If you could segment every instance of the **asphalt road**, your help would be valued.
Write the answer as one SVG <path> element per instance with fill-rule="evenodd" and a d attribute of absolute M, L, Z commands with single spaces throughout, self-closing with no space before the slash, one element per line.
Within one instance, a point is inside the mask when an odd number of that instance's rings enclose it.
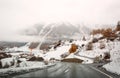
<path fill-rule="evenodd" d="M 24 74 L 15 76 L 11 78 L 113 78 L 111 77 L 105 73 L 101 72 L 103 71 L 97 71 L 99 70 L 91 66 L 87 65 L 85 65 L 77 63 L 60 63 L 56 64 L 56 66 L 46 68 L 42 70 L 39 70 L 37 71 Z"/>

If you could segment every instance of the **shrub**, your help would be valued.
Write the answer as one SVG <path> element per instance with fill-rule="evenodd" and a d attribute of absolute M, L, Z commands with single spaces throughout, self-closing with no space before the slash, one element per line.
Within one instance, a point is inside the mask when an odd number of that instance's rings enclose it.
<path fill-rule="evenodd" d="M 115 30 L 118 31 L 120 31 L 120 21 L 119 21 Z"/>
<path fill-rule="evenodd" d="M 110 53 L 106 52 L 105 54 L 104 52 L 104 60 L 110 59 Z"/>
<path fill-rule="evenodd" d="M 97 29 L 92 31 L 91 33 L 92 35 L 101 34 L 103 35 L 103 38 L 111 39 L 112 38 L 116 38 L 117 36 L 114 31 L 110 28 L 106 28 L 108 29 Z"/>
<path fill-rule="evenodd" d="M 0 55 L 0 59 L 11 57 L 11 56 L 12 55 L 8 54 L 1 52 Z"/>
<path fill-rule="evenodd" d="M 99 58 L 97 55 L 94 59 L 94 63 L 98 63 L 100 59 Z"/>
<path fill-rule="evenodd" d="M 73 53 L 77 51 L 76 50 L 78 49 L 78 46 L 75 44 L 71 44 L 71 48 L 69 49 L 69 53 Z"/>
<path fill-rule="evenodd" d="M 73 41 L 73 39 L 70 39 L 69 42 L 72 43 Z"/>
<path fill-rule="evenodd" d="M 5 48 L 6 47 L 0 46 L 0 50 L 4 50 Z"/>
<path fill-rule="evenodd" d="M 86 39 L 84 35 L 82 39 L 84 41 L 86 41 Z"/>
<path fill-rule="evenodd" d="M 104 43 L 100 43 L 100 47 L 98 48 L 103 49 L 105 48 L 105 44 Z"/>
<path fill-rule="evenodd" d="M 61 45 L 61 40 L 60 40 L 55 44 L 54 49 L 55 49 Z"/>
<path fill-rule="evenodd" d="M 91 42 L 90 41 L 86 47 L 86 50 L 92 50 L 93 48 L 93 43 Z"/>
<path fill-rule="evenodd" d="M 92 43 L 98 42 L 98 39 L 97 38 L 93 38 Z"/>
<path fill-rule="evenodd" d="M 103 36 L 106 37 L 111 37 L 112 31 L 112 29 L 110 28 L 108 28 L 102 32 Z"/>
<path fill-rule="evenodd" d="M 45 60 L 41 57 L 35 57 L 35 56 L 31 58 L 27 61 L 42 61 Z"/>

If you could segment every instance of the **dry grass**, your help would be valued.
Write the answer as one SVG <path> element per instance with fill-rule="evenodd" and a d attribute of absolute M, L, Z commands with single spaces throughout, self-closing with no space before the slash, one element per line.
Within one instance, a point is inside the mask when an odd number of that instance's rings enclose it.
<path fill-rule="evenodd" d="M 69 59 L 64 59 L 60 61 L 63 62 L 71 62 L 78 63 L 82 63 L 84 61 L 76 58 L 67 58 Z"/>
<path fill-rule="evenodd" d="M 69 49 L 69 53 L 73 53 L 77 51 L 76 50 L 78 49 L 78 46 L 75 44 L 71 44 L 71 48 Z"/>

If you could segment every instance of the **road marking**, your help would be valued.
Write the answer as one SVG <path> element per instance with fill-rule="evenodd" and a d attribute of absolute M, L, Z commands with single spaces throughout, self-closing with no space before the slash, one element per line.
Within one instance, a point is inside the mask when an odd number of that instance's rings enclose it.
<path fill-rule="evenodd" d="M 65 72 L 66 73 L 70 70 L 68 69 L 66 69 Z"/>
<path fill-rule="evenodd" d="M 110 78 L 114 78 L 113 77 L 103 72 L 98 69 L 94 68 L 95 67 L 90 66 L 91 68 L 105 75 Z"/>

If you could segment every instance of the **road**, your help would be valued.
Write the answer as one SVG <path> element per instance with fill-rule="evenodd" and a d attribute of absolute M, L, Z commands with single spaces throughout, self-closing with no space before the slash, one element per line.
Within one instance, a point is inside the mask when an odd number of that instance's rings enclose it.
<path fill-rule="evenodd" d="M 60 63 L 56 64 L 56 66 L 46 68 L 42 70 L 39 70 L 37 71 L 24 74 L 15 76 L 11 78 L 113 78 L 111 77 L 110 76 L 106 74 L 101 71 L 97 71 L 99 70 L 91 66 L 87 65 L 85 65 L 77 63 Z"/>

